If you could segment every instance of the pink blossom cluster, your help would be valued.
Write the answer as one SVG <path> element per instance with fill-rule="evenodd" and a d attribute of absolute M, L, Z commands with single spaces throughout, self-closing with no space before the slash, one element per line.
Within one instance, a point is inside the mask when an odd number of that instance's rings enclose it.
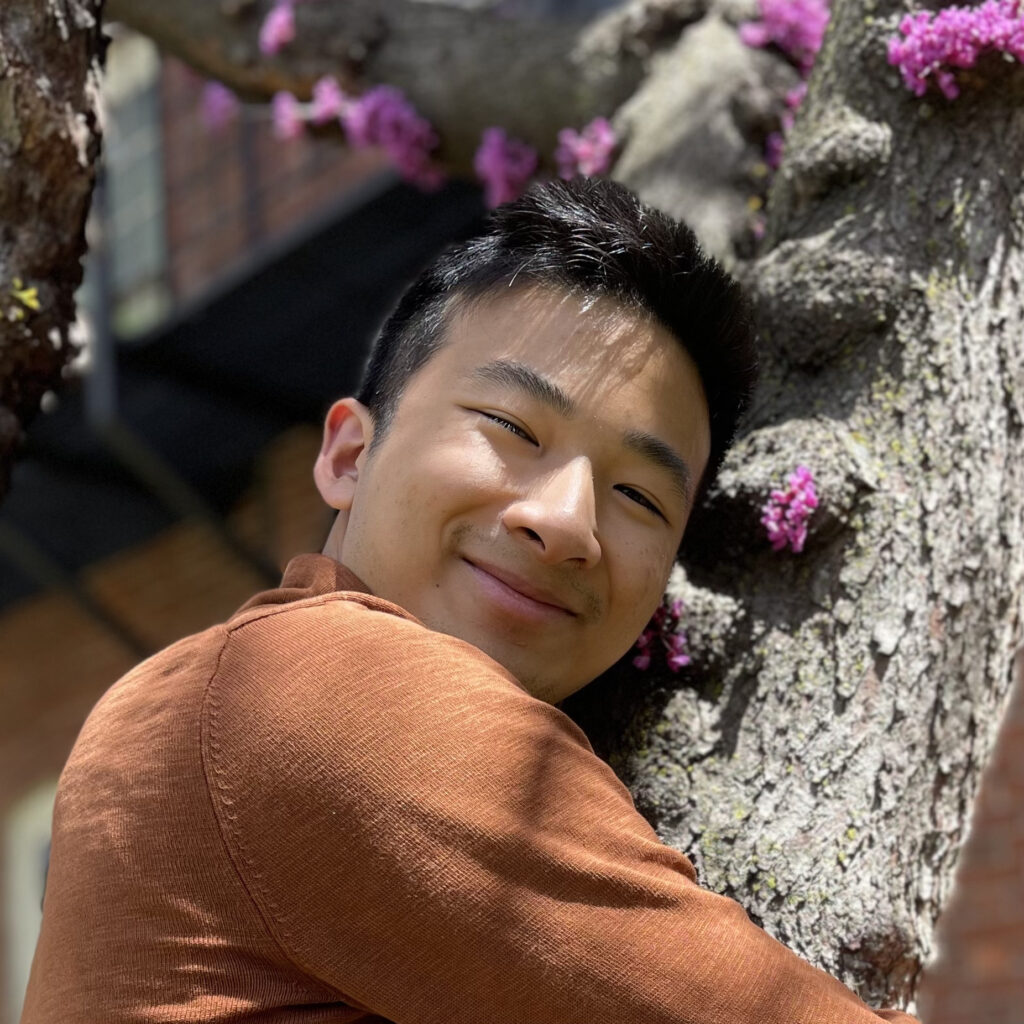
<path fill-rule="evenodd" d="M 425 188 L 437 188 L 443 181 L 441 171 L 431 163 L 431 153 L 438 143 L 438 138 L 429 122 L 420 115 L 399 89 L 388 86 L 377 86 L 354 98 L 346 96 L 335 79 L 327 76 L 314 83 L 312 102 L 305 106 L 289 92 L 278 92 L 273 98 L 272 105 L 275 136 L 283 140 L 294 139 L 301 134 L 307 121 L 321 125 L 338 119 L 350 144 L 357 148 L 376 146 L 383 148 L 403 177 Z"/>
<path fill-rule="evenodd" d="M 604 174 L 610 169 L 612 155 L 617 143 L 617 137 L 609 121 L 603 117 L 597 117 L 578 132 L 571 128 L 564 128 L 558 134 L 558 145 L 554 154 L 559 176 L 568 180 L 578 174 L 588 176 Z"/>
<path fill-rule="evenodd" d="M 262 24 L 259 35 L 259 47 L 261 52 L 266 55 L 274 55 L 295 38 L 295 25 L 293 0 L 279 0 L 267 15 Z"/>
<path fill-rule="evenodd" d="M 781 124 L 781 130 L 770 133 L 765 142 L 765 160 L 769 167 L 775 170 L 780 166 L 785 144 L 785 138 L 793 126 L 796 112 L 806 95 L 807 87 L 806 81 L 801 83 L 787 92 L 785 96 L 785 108 L 780 118 Z"/>
<path fill-rule="evenodd" d="M 761 21 L 743 23 L 739 29 L 741 40 L 749 46 L 762 47 L 774 44 L 798 65 L 805 79 L 809 75 L 821 46 L 830 15 L 828 0 L 758 0 Z M 806 93 L 805 81 L 786 94 L 780 130 L 770 133 L 765 142 L 765 162 L 773 171 L 781 165 L 786 136 L 793 125 L 795 113 Z"/>
<path fill-rule="evenodd" d="M 809 72 L 820 49 L 830 14 L 827 0 L 758 0 L 760 21 L 742 23 L 739 30 L 741 40 L 750 47 L 764 47 L 774 44 L 795 62 L 805 75 Z"/>
<path fill-rule="evenodd" d="M 1024 62 L 1024 6 L 1020 0 L 988 0 L 976 8 L 952 6 L 934 13 L 926 11 L 904 16 L 898 27 L 904 38 L 896 37 L 889 39 L 888 61 L 899 68 L 906 86 L 918 96 L 925 95 L 930 75 L 944 95 L 951 100 L 959 96 L 959 89 L 951 68 L 969 68 L 987 51 L 1002 52 Z"/>
<path fill-rule="evenodd" d="M 240 107 L 239 101 L 235 93 L 218 81 L 209 81 L 204 84 L 200 102 L 200 115 L 203 123 L 210 131 L 217 131 L 223 129 L 237 117 Z"/>
<path fill-rule="evenodd" d="M 789 546 L 794 553 L 802 552 L 807 536 L 807 520 L 819 503 L 812 472 L 806 466 L 800 465 L 788 478 L 788 490 L 773 490 L 767 503 L 763 506 L 761 522 L 766 529 L 768 538 L 774 551 L 780 551 Z"/>
<path fill-rule="evenodd" d="M 536 150 L 520 140 L 512 138 L 501 127 L 492 127 L 485 130 L 481 143 L 474 156 L 474 168 L 485 187 L 485 196 L 487 204 L 492 207 L 514 200 L 520 195 L 537 169 L 538 157 Z"/>
<path fill-rule="evenodd" d="M 437 188 L 442 182 L 442 174 L 431 162 L 430 154 L 439 142 L 438 137 L 429 121 L 422 117 L 398 88 L 382 85 L 371 88 L 356 99 L 341 102 L 340 118 L 350 144 L 358 148 L 377 146 L 383 148 L 404 178 L 426 188 Z"/>
<path fill-rule="evenodd" d="M 310 116 L 313 124 L 322 125 L 341 118 L 349 101 L 343 92 L 336 79 L 330 76 L 325 76 L 314 83 Z"/>
<path fill-rule="evenodd" d="M 305 116 L 302 105 L 293 94 L 282 91 L 275 94 L 272 99 L 272 110 L 274 133 L 277 138 L 284 141 L 295 139 L 301 135 L 304 129 Z"/>
<path fill-rule="evenodd" d="M 687 650 L 687 635 L 678 629 L 684 606 L 680 600 L 673 600 L 669 606 L 662 602 L 647 626 L 636 642 L 635 647 L 638 652 L 632 659 L 632 665 L 641 670 L 647 670 L 651 664 L 653 650 L 660 646 L 664 650 L 666 663 L 674 673 L 692 662 Z"/>
<path fill-rule="evenodd" d="M 358 97 L 348 97 L 334 78 L 326 75 L 314 84 L 311 102 L 305 105 L 289 92 L 277 92 L 271 101 L 275 137 L 287 141 L 301 136 L 307 122 L 322 126 L 338 119 L 350 144 L 357 148 L 376 146 L 383 148 L 404 178 L 426 188 L 436 188 L 443 182 L 443 174 L 430 158 L 440 139 L 430 123 L 420 115 L 399 89 L 385 85 L 375 86 Z M 487 203 L 492 207 L 518 198 L 538 169 L 538 152 L 523 141 L 511 137 L 500 126 L 486 129 L 474 158 L 474 169 L 484 185 Z M 618 139 L 608 119 L 599 116 L 579 131 L 567 127 L 559 132 L 555 160 L 561 177 L 604 174 L 608 169 Z M 261 48 L 271 54 L 294 37 L 293 0 L 282 0 L 268 15 L 261 34 Z M 218 83 L 209 83 L 204 91 L 203 112 L 207 127 L 217 128 L 238 109 L 235 96 Z"/>

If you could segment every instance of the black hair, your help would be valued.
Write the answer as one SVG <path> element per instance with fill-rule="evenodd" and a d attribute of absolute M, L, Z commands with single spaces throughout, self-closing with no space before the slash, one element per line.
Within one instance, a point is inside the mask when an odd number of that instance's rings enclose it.
<path fill-rule="evenodd" d="M 625 187 L 605 179 L 579 177 L 569 181 L 553 180 L 535 184 L 519 199 L 493 210 L 486 231 L 445 251 L 413 281 L 383 325 L 371 351 L 358 398 L 375 416 L 374 446 L 387 431 L 406 384 L 442 345 L 454 298 L 474 300 L 495 289 L 521 283 L 544 285 L 587 296 L 612 298 L 627 308 L 652 316 L 678 340 L 696 364 L 703 385 L 710 418 L 710 455 L 698 493 L 705 493 L 735 435 L 737 421 L 750 400 L 757 377 L 757 357 L 749 311 L 738 284 L 714 259 L 704 253 L 690 228 L 645 205 Z"/>

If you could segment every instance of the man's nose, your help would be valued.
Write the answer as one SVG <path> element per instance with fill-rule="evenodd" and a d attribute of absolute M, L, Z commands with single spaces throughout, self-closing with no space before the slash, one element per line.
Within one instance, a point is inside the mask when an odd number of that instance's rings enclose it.
<path fill-rule="evenodd" d="M 592 466 L 587 458 L 580 457 L 565 464 L 536 482 L 523 497 L 507 507 L 503 516 L 503 524 L 514 535 L 525 540 L 533 546 L 535 555 L 542 561 L 553 564 L 575 559 L 588 568 L 601 559 L 601 548 L 597 538 L 596 504 Z"/>

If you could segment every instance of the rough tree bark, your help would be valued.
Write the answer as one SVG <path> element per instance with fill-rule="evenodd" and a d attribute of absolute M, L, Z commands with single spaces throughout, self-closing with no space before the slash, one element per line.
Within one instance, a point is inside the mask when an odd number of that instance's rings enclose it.
<path fill-rule="evenodd" d="M 384 80 L 404 87 L 445 136 L 448 165 L 463 168 L 481 128 L 494 122 L 550 151 L 557 128 L 613 111 L 626 139 L 615 174 L 657 204 L 690 218 L 703 238 L 748 281 L 764 343 L 764 384 L 745 431 L 707 503 L 690 525 L 686 564 L 671 585 L 684 599 L 694 665 L 685 677 L 650 678 L 624 664 L 565 704 L 628 784 L 663 838 L 692 856 L 709 886 L 734 896 L 774 935 L 850 984 L 872 1003 L 911 1004 L 1009 683 L 1024 596 L 1024 302 L 1021 291 L 1024 268 L 1024 70 L 993 59 L 977 68 L 956 103 L 911 97 L 885 62 L 885 43 L 905 7 L 894 0 L 835 0 L 833 22 L 770 197 L 768 236 L 752 261 L 746 209 L 764 134 L 777 116 L 777 93 L 796 77 L 779 59 L 740 47 L 730 26 L 745 11 L 743 0 L 636 0 L 590 21 L 501 16 L 490 0 L 299 5 L 299 39 L 274 61 L 259 58 L 255 37 L 270 0 L 110 0 L 110 13 L 253 99 L 286 87 L 303 95 L 320 74 L 334 73 L 350 88 Z M 823 500 L 803 555 L 773 554 L 757 523 L 764 498 L 800 461 L 813 466 Z"/>
<path fill-rule="evenodd" d="M 872 1004 L 910 1004 L 945 899 L 977 785 L 1009 687 L 1013 650 L 1020 637 L 1024 571 L 1024 70 L 993 57 L 970 76 L 958 101 L 913 98 L 885 62 L 886 41 L 905 8 L 892 0 L 837 0 L 829 33 L 769 202 L 769 228 L 763 255 L 742 270 L 756 301 L 766 377 L 746 432 L 688 538 L 687 568 L 672 587 L 686 602 L 696 667 L 684 685 L 656 687 L 634 702 L 618 700 L 633 722 L 627 743 L 606 735 L 606 749 L 665 840 L 694 855 L 710 887 L 734 895 L 771 933 L 850 984 Z M 776 555 L 764 543 L 758 506 L 799 462 L 814 467 L 823 500 L 803 555 Z M 582 713 L 599 729 L 603 710 L 591 694 Z"/>
<path fill-rule="evenodd" d="M 74 317 L 73 295 L 82 278 L 80 259 L 86 248 L 84 231 L 100 144 L 97 116 L 101 61 L 100 0 L 6 0 L 0 7 L 0 499 L 8 488 L 10 467 L 24 427 L 37 412 L 42 396 L 60 383 L 61 371 L 72 353 L 68 332 Z"/>

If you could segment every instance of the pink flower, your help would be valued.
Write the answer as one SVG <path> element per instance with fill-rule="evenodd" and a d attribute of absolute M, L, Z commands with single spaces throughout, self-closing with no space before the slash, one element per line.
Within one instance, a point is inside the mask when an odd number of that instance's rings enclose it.
<path fill-rule="evenodd" d="M 674 672 L 678 672 L 682 668 L 690 664 L 691 660 L 686 654 L 672 654 L 667 657 L 666 661 L 668 665 Z"/>
<path fill-rule="evenodd" d="M 240 108 L 240 104 L 236 95 L 224 85 L 215 81 L 207 81 L 203 88 L 200 104 L 200 116 L 206 128 L 212 131 L 218 131 L 224 128 L 236 118 Z"/>
<path fill-rule="evenodd" d="M 272 100 L 273 123 L 275 136 L 281 140 L 289 140 L 294 139 L 301 135 L 304 129 L 304 122 L 300 102 L 290 93 L 282 91 L 275 94 Z"/>
<path fill-rule="evenodd" d="M 740 38 L 746 45 L 759 48 L 774 44 L 796 63 L 805 75 L 811 70 L 820 47 L 830 15 L 827 0 L 758 0 L 761 21 L 743 23 L 739 29 Z"/>
<path fill-rule="evenodd" d="M 341 112 L 341 119 L 349 142 L 356 147 L 378 146 L 383 148 L 404 178 L 428 189 L 437 187 L 444 180 L 441 171 L 431 163 L 431 152 L 437 145 L 439 140 L 431 124 L 420 115 L 399 89 L 389 86 L 376 86 L 356 99 L 345 102 Z"/>
<path fill-rule="evenodd" d="M 899 30 L 905 38 L 893 37 L 888 42 L 888 62 L 900 69 L 905 85 L 918 96 L 924 96 L 930 79 L 949 100 L 955 99 L 960 92 L 952 69 L 972 67 L 981 55 L 987 52 L 1000 52 L 1024 62 L 1024 12 L 1021 8 L 1021 0 L 987 0 L 982 5 L 972 8 L 952 6 L 934 13 L 923 11 L 907 15 L 900 21 Z"/>
<path fill-rule="evenodd" d="M 786 92 L 784 99 L 786 105 L 790 111 L 795 112 L 801 105 L 806 97 L 808 85 L 806 81 L 802 81 L 797 85 Z"/>
<path fill-rule="evenodd" d="M 286 45 L 295 39 L 295 31 L 294 10 L 291 0 L 281 0 L 268 13 L 261 27 L 259 35 L 259 48 L 264 55 L 273 55 L 277 53 Z"/>
<path fill-rule="evenodd" d="M 766 138 L 764 151 L 765 155 L 765 162 L 771 170 L 776 170 L 780 166 L 785 145 L 784 136 L 782 132 L 771 132 Z"/>
<path fill-rule="evenodd" d="M 559 176 L 567 180 L 578 174 L 588 176 L 605 174 L 609 169 L 617 138 L 609 120 L 599 117 L 590 122 L 580 133 L 565 127 L 557 134 L 559 143 L 554 154 Z"/>
<path fill-rule="evenodd" d="M 692 662 L 687 650 L 687 635 L 679 629 L 679 623 L 684 610 L 684 604 L 677 599 L 668 606 L 663 602 L 655 611 L 646 629 L 642 632 L 635 645 L 637 653 L 632 660 L 632 665 L 642 671 L 648 670 L 652 661 L 652 647 L 657 642 L 665 653 L 665 663 L 675 673 Z"/>
<path fill-rule="evenodd" d="M 804 100 L 807 90 L 807 82 L 802 82 L 785 93 L 784 101 L 786 109 L 782 111 L 780 118 L 780 131 L 770 132 L 765 141 L 764 154 L 765 163 L 773 170 L 777 170 L 781 164 L 785 146 L 786 137 L 792 129 L 795 119 L 795 113 Z"/>
<path fill-rule="evenodd" d="M 492 207 L 514 200 L 522 193 L 537 167 L 538 160 L 536 151 L 522 141 L 509 138 L 503 128 L 491 127 L 484 131 L 481 144 L 474 157 L 474 167 L 478 176 L 484 183 L 487 204 Z"/>
<path fill-rule="evenodd" d="M 319 79 L 313 87 L 311 118 L 314 124 L 324 124 L 341 117 L 346 103 L 346 98 L 335 78 L 331 76 L 326 76 Z"/>
<path fill-rule="evenodd" d="M 794 553 L 802 552 L 807 536 L 807 520 L 819 503 L 812 472 L 806 467 L 801 465 L 789 476 L 787 491 L 773 490 L 767 503 L 763 506 L 761 522 L 774 551 L 780 551 L 789 546 Z"/>

